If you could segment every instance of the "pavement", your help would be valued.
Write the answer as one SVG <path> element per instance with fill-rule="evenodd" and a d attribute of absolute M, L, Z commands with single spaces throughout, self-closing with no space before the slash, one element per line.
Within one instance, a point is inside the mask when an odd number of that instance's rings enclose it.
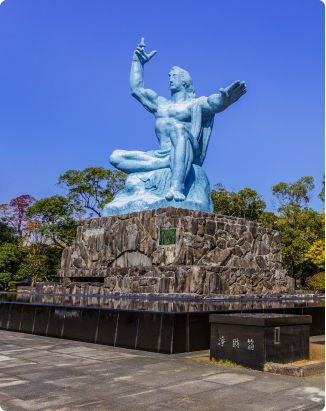
<path fill-rule="evenodd" d="M 137 410 L 160 411 L 209 411 L 214 410 L 237 411 L 241 410 L 254 411 L 286 411 L 297 410 L 318 411 L 324 408 L 325 394 L 324 390 L 325 374 L 302 378 L 279 376 L 258 371 L 200 363 L 188 358 L 189 354 L 166 355 L 33 335 L 0 330 L 0 411 L 38 410 L 49 411 L 114 411 Z M 193 352 L 192 356 L 201 355 Z"/>

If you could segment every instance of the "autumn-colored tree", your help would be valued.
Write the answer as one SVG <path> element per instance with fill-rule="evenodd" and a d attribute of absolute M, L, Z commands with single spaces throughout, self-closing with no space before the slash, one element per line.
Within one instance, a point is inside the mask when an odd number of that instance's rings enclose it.
<path fill-rule="evenodd" d="M 322 226 L 322 227 L 319 238 L 317 238 L 309 249 L 307 255 L 312 261 L 315 264 L 319 266 L 324 266 L 325 264 L 325 211 L 324 209 L 321 216 Z"/>
<path fill-rule="evenodd" d="M 0 208 L 9 225 L 15 228 L 19 236 L 22 237 L 27 226 L 29 220 L 26 216 L 26 212 L 27 208 L 33 204 L 36 200 L 35 198 L 29 195 L 22 195 L 18 197 L 11 200 L 9 204 L 1 204 Z"/>

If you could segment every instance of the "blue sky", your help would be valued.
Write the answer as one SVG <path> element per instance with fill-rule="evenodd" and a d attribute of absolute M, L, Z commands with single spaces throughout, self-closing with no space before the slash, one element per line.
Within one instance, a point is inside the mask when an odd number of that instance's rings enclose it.
<path fill-rule="evenodd" d="M 0 169 L 0 204 L 25 193 L 39 199 L 63 192 L 55 185 L 59 175 L 70 169 L 102 166 L 110 169 L 109 156 L 116 149 L 147 151 L 158 147 L 154 129 L 154 118 L 130 95 L 129 76 L 132 52 L 144 35 L 148 51 L 157 50 L 156 56 L 145 66 L 145 85 L 165 97 L 169 98 L 168 73 L 172 66 L 177 65 L 189 71 L 193 79 L 197 97 L 216 93 L 238 79 L 247 81 L 248 93 L 227 110 L 217 115 L 204 167 L 212 185 L 220 181 L 229 191 L 250 187 L 262 195 L 271 211 L 271 186 L 281 182 L 293 182 L 304 176 L 314 176 L 316 187 L 312 207 L 319 211 L 323 206 L 317 195 L 321 190 L 324 170 L 324 4 L 319 0 L 209 0 L 121 1 L 99 0 L 6 0 L 0 5 L 0 119 L 1 154 Z"/>

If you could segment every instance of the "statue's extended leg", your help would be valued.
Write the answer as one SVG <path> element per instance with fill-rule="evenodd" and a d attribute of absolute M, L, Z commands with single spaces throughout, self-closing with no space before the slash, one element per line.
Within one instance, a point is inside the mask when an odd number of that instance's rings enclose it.
<path fill-rule="evenodd" d="M 153 157 L 144 152 L 136 151 L 115 150 L 110 157 L 110 163 L 118 169 L 126 173 L 139 172 L 146 172 L 160 169 L 169 167 L 169 156 L 162 158 Z"/>
<path fill-rule="evenodd" d="M 177 201 L 181 201 L 185 200 L 185 195 L 183 194 L 185 186 L 185 181 L 190 170 L 191 165 L 193 161 L 193 149 L 188 136 L 188 131 L 182 124 L 178 124 L 172 127 L 170 134 L 172 145 L 170 156 L 171 178 L 171 186 L 169 191 L 166 196 L 166 200 L 172 200 L 173 198 Z"/>

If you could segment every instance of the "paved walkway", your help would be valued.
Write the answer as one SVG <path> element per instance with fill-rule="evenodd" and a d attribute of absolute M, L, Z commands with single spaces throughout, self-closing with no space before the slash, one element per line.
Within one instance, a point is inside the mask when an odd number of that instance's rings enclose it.
<path fill-rule="evenodd" d="M 303 379 L 279 376 L 256 371 L 200 363 L 186 358 L 186 354 L 172 355 L 158 354 L 72 341 L 4 331 L 0 331 L 0 410 L 9 411 L 27 410 L 60 411 L 121 411 L 126 410 L 171 411 L 207 411 L 216 410 L 234 411 L 238 410 L 261 411 L 322 410 L 324 406 L 324 374 Z"/>

